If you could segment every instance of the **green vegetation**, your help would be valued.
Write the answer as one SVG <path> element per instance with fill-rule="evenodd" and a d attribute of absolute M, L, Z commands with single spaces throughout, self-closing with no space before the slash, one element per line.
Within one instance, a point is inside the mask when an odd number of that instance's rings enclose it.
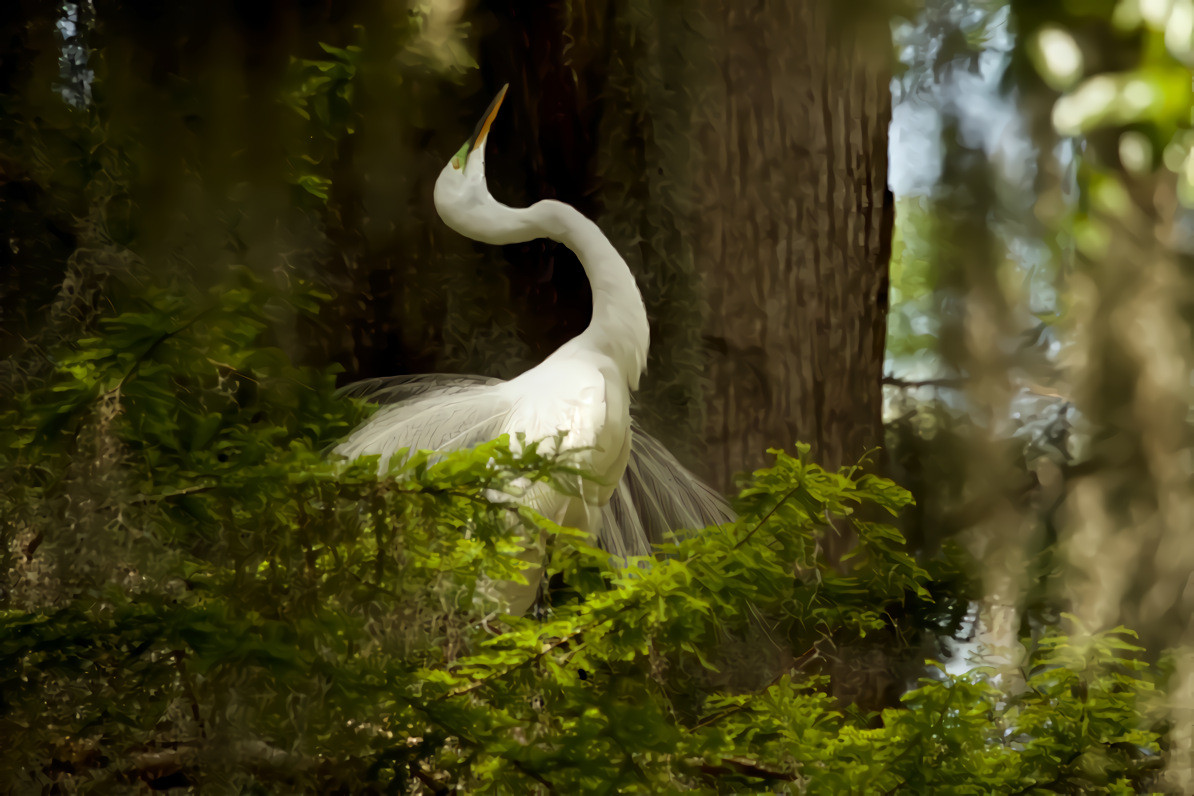
<path fill-rule="evenodd" d="M 50 786 L 98 793 L 147 782 L 244 789 L 362 792 L 457 786 L 476 791 L 644 792 L 778 788 L 814 793 L 883 792 L 990 793 L 1034 788 L 1131 792 L 1158 771 L 1162 735 L 1152 678 L 1125 630 L 1077 640 L 1045 633 L 1027 665 L 1028 688 L 1001 694 L 985 670 L 923 677 L 899 707 L 868 715 L 831 696 L 817 661 L 869 634 L 931 632 L 942 585 L 909 555 L 890 519 L 910 500 L 905 490 L 872 475 L 826 472 L 798 452 L 757 473 L 739 498 L 740 520 L 677 540 L 659 561 L 619 568 L 571 531 L 485 496 L 516 478 L 549 479 L 568 472 L 566 462 L 510 453 L 503 439 L 433 463 L 420 455 L 379 477 L 374 461 L 332 462 L 321 451 L 361 417 L 360 406 L 334 396 L 330 376 L 294 366 L 267 342 L 272 317 L 314 309 L 311 291 L 272 296 L 241 272 L 242 285 L 203 297 L 152 291 L 98 324 L 99 332 L 55 353 L 52 374 L 5 411 L 0 501 L 8 551 L 0 645 L 0 778 L 13 790 Z M 556 588 L 538 618 L 501 618 L 486 614 L 484 578 L 517 578 L 518 537 L 536 526 L 550 534 Z M 845 565 L 831 566 L 820 553 L 826 534 L 855 533 L 858 543 Z M 768 681 L 745 691 L 741 675 L 768 653 L 790 661 L 767 672 Z M 896 627 L 893 616 L 920 617 Z"/>

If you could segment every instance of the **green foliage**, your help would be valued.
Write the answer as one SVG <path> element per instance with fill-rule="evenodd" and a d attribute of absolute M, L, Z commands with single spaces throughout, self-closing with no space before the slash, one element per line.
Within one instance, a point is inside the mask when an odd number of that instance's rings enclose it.
<path fill-rule="evenodd" d="M 905 198 L 897 201 L 896 217 L 900 220 L 893 233 L 890 273 L 890 304 L 886 356 L 903 370 L 922 361 L 936 347 L 940 323 L 941 297 L 937 290 L 937 276 L 933 268 L 934 246 L 937 242 L 927 201 L 920 198 Z"/>
<path fill-rule="evenodd" d="M 1123 792 L 1146 781 L 1161 758 L 1149 676 L 1121 632 L 1078 642 L 1050 634 L 1037 644 L 1024 691 L 1004 695 L 984 672 L 925 677 L 899 708 L 868 715 L 832 697 L 814 664 L 823 654 L 892 627 L 892 614 L 928 610 L 933 582 L 888 522 L 909 502 L 908 494 L 889 481 L 852 470 L 831 473 L 810 462 L 803 447 L 758 473 L 739 499 L 740 520 L 669 543 L 660 559 L 617 566 L 576 532 L 487 496 L 538 481 L 566 484 L 569 462 L 511 452 L 505 439 L 435 461 L 421 453 L 378 476 L 375 461 L 335 462 L 321 452 L 361 417 L 359 406 L 335 397 L 328 375 L 292 366 L 270 343 L 270 330 L 287 314 L 313 310 L 312 290 L 281 297 L 238 271 L 236 285 L 205 295 L 154 291 L 98 324 L 99 333 L 56 353 L 52 378 L 5 411 L 0 500 L 8 557 L 0 638 L 0 778 L 10 790 L 52 786 L 98 793 L 147 783 L 294 791 L 392 791 L 453 786 L 472 791 L 641 792 L 758 789 L 827 793 L 887 791 L 973 793 L 1092 788 Z M 520 540 L 539 530 L 549 537 L 550 569 L 563 583 L 539 617 L 497 617 L 486 595 L 492 581 L 521 578 Z M 759 688 L 743 689 L 735 675 L 769 654 L 780 660 Z M 832 566 L 821 552 L 825 536 L 843 532 L 858 540 L 848 558 Z"/>
<path fill-rule="evenodd" d="M 362 57 L 362 47 L 354 45 L 342 49 L 322 42 L 320 46 L 329 57 L 325 59 L 292 59 L 287 90 L 283 94 L 282 101 L 306 122 L 303 130 L 307 134 L 296 139 L 305 144 L 304 151 L 296 153 L 288 159 L 294 184 L 326 203 L 332 180 L 327 167 L 335 157 L 337 142 L 355 132 L 356 114 L 353 105 L 356 79 Z"/>

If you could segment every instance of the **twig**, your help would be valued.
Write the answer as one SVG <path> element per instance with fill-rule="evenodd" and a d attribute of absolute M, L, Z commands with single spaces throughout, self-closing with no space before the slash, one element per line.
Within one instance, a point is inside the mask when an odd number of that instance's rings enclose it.
<path fill-rule="evenodd" d="M 423 771 L 417 763 L 412 763 L 410 769 L 416 778 L 432 791 L 432 793 L 437 794 L 448 793 L 449 789 L 443 786 L 427 773 Z"/>
<path fill-rule="evenodd" d="M 130 503 L 133 505 L 142 505 L 160 502 L 171 499 L 215 490 L 217 486 L 213 484 L 207 485 L 195 485 L 187 487 L 174 491 L 141 496 Z"/>
<path fill-rule="evenodd" d="M 969 377 L 946 377 L 933 379 L 915 380 L 906 380 L 891 376 L 884 376 L 880 382 L 885 385 L 895 386 L 901 388 L 936 387 L 961 387 L 969 381 Z"/>
<path fill-rule="evenodd" d="M 798 484 L 783 495 L 783 496 L 734 546 L 731 550 L 737 550 L 751 538 L 775 513 L 784 504 L 804 485 Z"/>
<path fill-rule="evenodd" d="M 534 780 L 544 787 L 548 793 L 553 794 L 558 793 L 558 790 L 545 778 L 537 772 L 524 766 L 521 762 L 516 759 L 510 759 L 515 768 L 525 775 Z"/>
<path fill-rule="evenodd" d="M 795 781 L 801 778 L 796 774 L 766 769 L 751 761 L 732 759 L 723 759 L 724 765 L 716 765 L 701 763 L 696 766 L 701 772 L 710 776 L 721 777 L 730 774 L 744 775 L 752 778 L 768 780 Z"/>

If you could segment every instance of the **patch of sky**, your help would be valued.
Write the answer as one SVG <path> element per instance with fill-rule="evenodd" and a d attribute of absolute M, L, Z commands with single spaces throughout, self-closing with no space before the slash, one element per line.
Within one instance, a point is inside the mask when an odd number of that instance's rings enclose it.
<path fill-rule="evenodd" d="M 92 11 L 90 0 L 80 2 L 64 2 L 59 7 L 60 15 L 56 22 L 61 42 L 59 56 L 59 75 L 58 90 L 64 101 L 76 108 L 83 108 L 91 103 L 94 72 L 89 66 L 90 52 L 87 37 Z"/>

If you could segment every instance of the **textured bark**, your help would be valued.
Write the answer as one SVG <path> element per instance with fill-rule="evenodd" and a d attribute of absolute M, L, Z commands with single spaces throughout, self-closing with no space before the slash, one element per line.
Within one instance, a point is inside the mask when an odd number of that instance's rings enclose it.
<path fill-rule="evenodd" d="M 624 256 L 641 289 L 651 322 L 651 348 L 646 373 L 635 399 L 637 418 L 688 466 L 699 468 L 703 419 L 702 392 L 703 360 L 700 264 L 694 259 L 695 217 L 692 202 L 697 144 L 693 136 L 693 108 L 711 74 L 707 61 L 708 42 L 700 29 L 699 9 L 669 0 L 635 0 L 613 4 L 604 18 L 609 40 L 603 54 L 601 94 L 606 108 L 602 116 L 593 186 L 602 211 L 598 222 Z M 573 37 L 578 43 L 592 40 L 587 30 L 577 29 Z M 590 14 L 600 3 L 588 2 Z"/>
<path fill-rule="evenodd" d="M 709 112 L 702 138 L 706 160 L 697 189 L 704 206 L 695 255 L 705 271 L 709 313 L 706 329 L 711 352 L 707 401 L 708 476 L 726 486 L 735 473 L 762 465 L 767 447 L 791 447 L 796 440 L 809 441 L 818 460 L 829 467 L 853 462 L 881 442 L 881 388 L 892 211 L 886 188 L 887 127 L 890 116 L 889 43 L 855 29 L 839 36 L 831 28 L 827 3 L 772 0 L 749 4 L 709 0 L 708 21 L 721 34 L 710 37 L 721 74 L 707 102 Z"/>

